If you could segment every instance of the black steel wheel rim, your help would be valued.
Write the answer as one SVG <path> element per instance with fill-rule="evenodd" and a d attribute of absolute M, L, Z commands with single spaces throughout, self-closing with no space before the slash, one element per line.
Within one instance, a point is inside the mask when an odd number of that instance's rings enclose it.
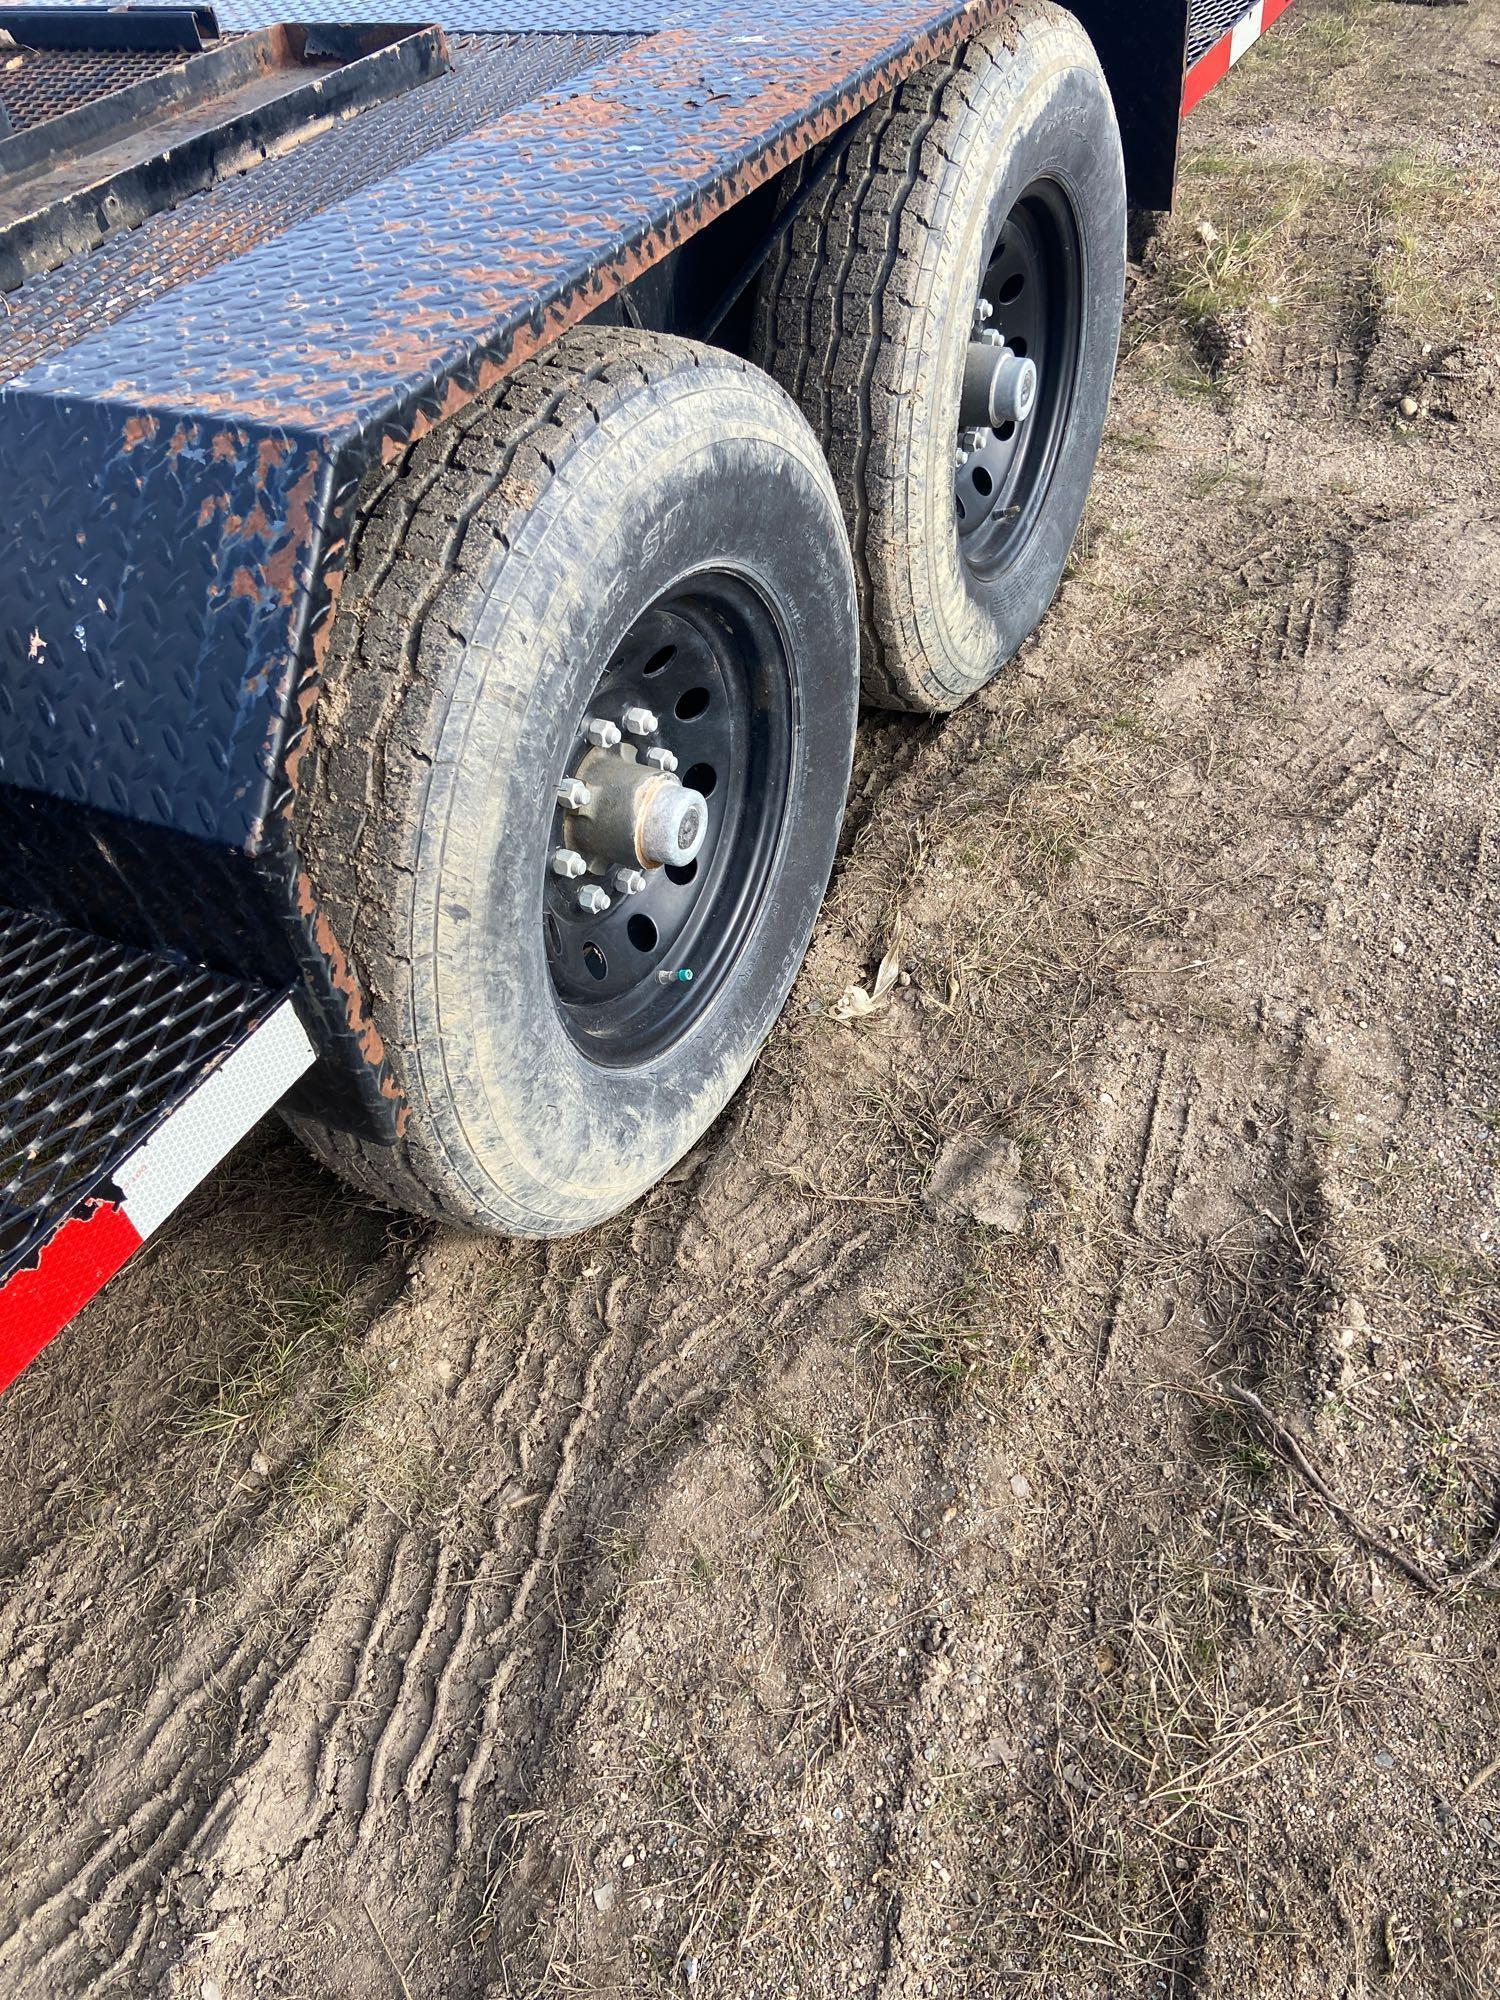
<path fill-rule="evenodd" d="M 1035 527 L 1056 470 L 1070 414 L 1082 342 L 1084 275 L 1081 234 L 1069 198 L 1057 182 L 1039 179 L 1022 192 L 987 247 L 986 265 L 974 311 L 974 331 L 998 331 L 1011 351 L 1035 361 L 1038 379 L 1035 405 L 1021 422 L 959 435 L 954 497 L 960 550 L 966 569 L 979 581 L 992 585 L 1017 561 Z"/>
<path fill-rule="evenodd" d="M 661 746 L 676 756 L 678 780 L 706 798 L 708 826 L 702 849 L 692 865 L 646 869 L 644 886 L 630 895 L 609 892 L 610 874 L 591 856 L 588 876 L 568 881 L 547 868 L 542 919 L 548 973 L 562 1019 L 572 1039 L 596 1062 L 619 1067 L 642 1064 L 686 1036 L 730 979 L 768 891 L 781 843 L 791 788 L 795 700 L 787 647 L 779 622 L 758 590 L 730 572 L 708 570 L 681 583 L 645 611 L 624 636 L 594 689 L 559 778 L 578 769 L 588 751 L 583 727 L 590 718 L 620 719 L 633 708 L 648 708 L 659 721 L 655 732 L 627 749 Z M 568 847 L 581 826 L 560 801 L 554 811 L 549 854 Z M 594 916 L 579 909 L 579 889 L 595 883 L 611 894 L 610 908 Z"/>

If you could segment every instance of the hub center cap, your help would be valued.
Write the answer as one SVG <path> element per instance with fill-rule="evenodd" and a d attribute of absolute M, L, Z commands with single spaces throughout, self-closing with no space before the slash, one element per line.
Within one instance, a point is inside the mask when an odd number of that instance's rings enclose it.
<path fill-rule="evenodd" d="M 603 866 L 686 866 L 699 855 L 707 835 L 709 820 L 707 803 L 700 793 L 682 784 L 672 772 L 641 761 L 632 748 L 591 749 L 578 768 L 577 777 L 588 793 L 586 805 L 567 822 L 571 845 L 588 860 Z"/>
<path fill-rule="evenodd" d="M 1038 376 L 1035 361 L 1010 349 L 998 333 L 987 333 L 970 342 L 967 352 L 960 420 L 966 429 L 998 429 L 1005 424 L 1022 424 L 1034 409 L 1038 390 Z"/>

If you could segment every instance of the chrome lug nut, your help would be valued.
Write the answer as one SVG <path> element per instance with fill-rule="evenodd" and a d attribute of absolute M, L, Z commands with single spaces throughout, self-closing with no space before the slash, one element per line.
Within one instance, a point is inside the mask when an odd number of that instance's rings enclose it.
<path fill-rule="evenodd" d="M 611 906 L 611 898 L 600 886 L 590 884 L 578 890 L 577 903 L 579 910 L 588 916 L 598 916 L 608 911 Z"/>
<path fill-rule="evenodd" d="M 975 313 L 975 320 L 978 325 L 982 326 L 993 318 L 994 308 L 990 301 L 986 298 L 981 296 L 976 306 Z"/>
<path fill-rule="evenodd" d="M 647 737 L 655 733 L 659 725 L 657 716 L 646 707 L 638 705 L 627 708 L 622 718 L 622 724 L 626 734 L 639 738 Z"/>
<path fill-rule="evenodd" d="M 577 813 L 585 811 L 593 800 L 590 787 L 580 779 L 570 777 L 561 781 L 557 788 L 557 802 L 569 811 Z"/>
<path fill-rule="evenodd" d="M 562 848 L 553 852 L 550 862 L 552 873 L 566 879 L 577 879 L 587 872 L 587 864 L 583 856 L 574 850 L 566 848 Z"/>
<path fill-rule="evenodd" d="M 594 747 L 602 749 L 613 748 L 621 742 L 621 731 L 617 725 L 603 718 L 590 717 L 585 720 L 583 732 L 587 741 Z"/>
<path fill-rule="evenodd" d="M 960 440 L 960 449 L 966 454 L 971 454 L 981 449 L 984 439 L 984 432 L 977 428 L 970 428 L 961 433 Z"/>
<path fill-rule="evenodd" d="M 678 760 L 674 753 L 660 746 L 654 746 L 644 752 L 641 761 L 655 770 L 670 774 L 678 769 Z"/>
<path fill-rule="evenodd" d="M 623 897 L 637 894 L 646 887 L 646 876 L 642 870 L 623 866 L 613 868 L 610 877 L 611 886 L 617 894 Z"/>

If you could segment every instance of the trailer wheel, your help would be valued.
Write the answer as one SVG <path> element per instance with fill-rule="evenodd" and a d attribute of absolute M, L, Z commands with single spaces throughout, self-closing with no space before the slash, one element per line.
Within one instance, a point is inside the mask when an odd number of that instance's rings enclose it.
<path fill-rule="evenodd" d="M 858 685 L 852 566 L 836 495 L 817 443 L 788 397 L 746 362 L 677 339 L 602 329 L 579 331 L 419 444 L 358 524 L 329 652 L 297 830 L 310 875 L 363 981 L 408 1116 L 401 1142 L 389 1148 L 301 1120 L 313 1148 L 367 1191 L 392 1204 L 516 1234 L 564 1235 L 611 1215 L 647 1189 L 706 1129 L 744 1076 L 791 988 L 831 870 L 851 760 Z"/>
<path fill-rule="evenodd" d="M 949 710 L 988 681 L 1039 624 L 1054 596 L 1082 516 L 1103 429 L 1118 345 L 1124 288 L 1126 201 L 1119 133 L 1105 79 L 1084 28 L 1050 0 L 1020 0 L 998 26 L 914 77 L 869 113 L 785 237 L 758 294 L 757 352 L 797 399 L 828 451 L 853 539 L 859 588 L 864 691 L 878 705 L 926 711 Z"/>

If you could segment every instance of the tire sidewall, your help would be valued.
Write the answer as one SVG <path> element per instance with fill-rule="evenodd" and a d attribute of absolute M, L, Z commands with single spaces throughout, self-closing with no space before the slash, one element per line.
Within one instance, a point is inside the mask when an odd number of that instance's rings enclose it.
<path fill-rule="evenodd" d="M 771 1028 L 798 971 L 832 865 L 851 763 L 857 680 L 852 572 L 830 479 L 803 421 L 778 394 L 768 423 L 768 385 L 711 365 L 653 404 L 622 438 L 604 424 L 584 437 L 505 547 L 487 564 L 438 744 L 416 882 L 417 937 L 432 939 L 431 962 L 413 966 L 419 1061 L 443 1061 L 444 1075 L 422 1079 L 442 1145 L 482 1206 L 520 1210 L 539 1234 L 575 1229 L 615 1211 L 653 1183 L 695 1141 L 736 1088 Z M 729 571 L 757 589 L 781 628 L 793 688 L 792 766 L 782 833 L 762 902 L 735 967 L 676 1044 L 634 1067 L 593 1062 L 565 1027 L 546 961 L 541 909 L 556 792 L 597 679 L 624 634 L 647 607 L 703 567 Z"/>

